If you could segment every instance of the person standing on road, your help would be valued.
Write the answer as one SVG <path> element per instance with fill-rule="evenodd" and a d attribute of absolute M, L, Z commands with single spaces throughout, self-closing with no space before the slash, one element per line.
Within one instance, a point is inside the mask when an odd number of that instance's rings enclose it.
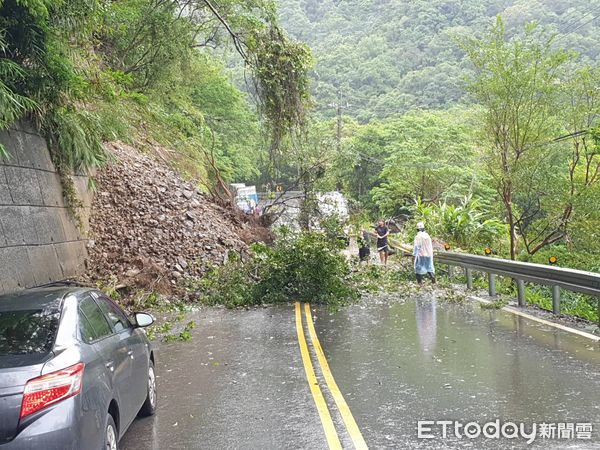
<path fill-rule="evenodd" d="M 381 264 L 387 265 L 387 262 L 389 251 L 388 239 L 389 231 L 383 220 L 380 220 L 376 228 L 377 242 L 377 250 L 379 254 Z"/>
<path fill-rule="evenodd" d="M 366 230 L 361 230 L 361 236 L 359 239 L 359 262 L 366 261 L 369 265 L 370 250 L 371 234 Z"/>
<path fill-rule="evenodd" d="M 417 225 L 418 232 L 414 240 L 413 252 L 414 260 L 414 266 L 417 282 L 421 284 L 425 275 L 428 275 L 432 282 L 435 283 L 435 270 L 433 262 L 433 245 L 430 235 L 425 230 L 425 226 L 423 222 L 419 222 Z"/>

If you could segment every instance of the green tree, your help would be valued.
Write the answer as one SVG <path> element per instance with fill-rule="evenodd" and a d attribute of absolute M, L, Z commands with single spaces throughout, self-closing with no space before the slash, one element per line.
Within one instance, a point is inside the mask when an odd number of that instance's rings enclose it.
<path fill-rule="evenodd" d="M 518 252 L 518 225 L 531 211 L 530 205 L 523 204 L 520 209 L 516 203 L 516 194 L 544 180 L 548 159 L 552 159 L 551 148 L 543 144 L 551 139 L 559 129 L 556 119 L 558 106 L 561 72 L 569 58 L 568 54 L 552 46 L 552 39 L 541 34 L 535 25 L 529 24 L 521 34 L 509 39 L 502 21 L 498 16 L 496 24 L 484 38 L 465 38 L 461 44 L 473 66 L 474 72 L 468 83 L 471 93 L 483 108 L 482 120 L 485 141 L 484 152 L 485 165 L 505 209 L 505 218 L 509 226 L 511 259 L 515 259 Z"/>
<path fill-rule="evenodd" d="M 478 187 L 477 179 L 474 168 L 477 155 L 472 134 L 467 120 L 468 110 L 455 109 L 450 111 L 422 111 L 409 113 L 397 119 L 386 121 L 386 126 L 397 131 L 397 136 L 390 146 L 390 154 L 386 159 L 380 175 L 384 181 L 371 191 L 373 199 L 383 213 L 387 215 L 396 215 L 399 208 L 409 206 L 418 198 L 427 203 L 436 203 L 443 199 L 450 201 L 459 199 L 468 194 L 472 194 Z"/>
<path fill-rule="evenodd" d="M 556 142 L 553 149 L 548 152 L 545 164 L 540 163 L 540 177 L 532 178 L 532 182 L 520 194 L 520 201 L 526 203 L 528 213 L 519 218 L 518 225 L 527 253 L 533 255 L 545 247 L 564 239 L 572 241 L 571 228 L 574 221 L 580 224 L 593 219 L 597 209 L 590 201 L 598 188 L 600 164 L 599 150 L 594 135 L 594 131 L 600 111 L 598 86 L 600 82 L 600 71 L 590 67 L 583 67 L 569 72 L 569 77 L 561 83 L 560 113 L 559 118 L 563 124 L 562 133 L 567 137 Z"/>

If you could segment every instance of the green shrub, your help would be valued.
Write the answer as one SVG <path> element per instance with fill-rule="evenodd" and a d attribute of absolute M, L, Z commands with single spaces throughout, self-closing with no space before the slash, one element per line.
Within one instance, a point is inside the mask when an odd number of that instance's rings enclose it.
<path fill-rule="evenodd" d="M 73 107 L 60 107 L 47 114 L 44 123 L 44 127 L 53 156 L 55 164 L 61 173 L 68 173 L 80 171 L 86 172 L 103 164 L 107 161 L 108 155 L 102 146 L 100 137 L 101 133 L 99 117 L 96 113 L 77 109 Z"/>
<path fill-rule="evenodd" d="M 443 239 L 450 243 L 466 250 L 476 251 L 488 246 L 493 246 L 497 250 L 505 245 L 507 235 L 507 226 L 484 209 L 477 199 L 470 197 L 466 197 L 457 205 L 444 202 L 437 204 L 429 204 L 418 201 L 413 208 L 414 214 L 414 220 L 410 222 L 409 230 L 414 236 L 416 222 L 424 221 L 430 236 Z"/>
<path fill-rule="evenodd" d="M 255 297 L 264 299 L 268 302 L 295 300 L 309 301 L 315 303 L 343 303 L 358 296 L 349 283 L 350 269 L 348 261 L 340 252 L 343 244 L 334 236 L 329 236 L 314 232 L 305 232 L 298 234 L 288 232 L 279 237 L 274 247 L 260 245 L 255 247 L 258 271 L 261 277 L 254 290 Z"/>
<path fill-rule="evenodd" d="M 227 263 L 223 266 L 214 268 L 203 277 L 193 282 L 190 287 L 197 290 L 201 297 L 202 302 L 211 305 L 216 305 L 220 304 L 231 308 L 261 303 L 255 301 L 252 295 L 253 284 L 253 280 L 251 276 L 251 267 L 243 264 L 239 257 L 234 257 L 232 253 Z"/>
<path fill-rule="evenodd" d="M 222 304 L 228 307 L 295 301 L 308 301 L 312 303 L 321 303 L 334 306 L 347 303 L 358 298 L 358 292 L 353 288 L 350 265 L 346 259 L 340 252 L 342 244 L 335 238 L 319 232 L 303 232 L 297 233 L 285 230 L 280 233 L 275 245 L 256 244 L 253 248 L 253 256 L 251 260 L 244 263 L 238 258 L 231 258 L 225 266 L 212 270 L 207 276 L 199 280 L 196 286 L 203 302 L 213 305 Z"/>

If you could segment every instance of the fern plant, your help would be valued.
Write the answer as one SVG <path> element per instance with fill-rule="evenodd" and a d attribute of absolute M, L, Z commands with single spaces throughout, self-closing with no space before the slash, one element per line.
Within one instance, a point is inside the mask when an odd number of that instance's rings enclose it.
<path fill-rule="evenodd" d="M 82 109 L 78 110 L 72 107 L 57 107 L 46 115 L 43 122 L 43 129 L 48 139 L 55 164 L 60 172 L 88 172 L 106 162 L 107 154 L 101 144 L 101 128 L 98 116 L 94 113 Z"/>
<path fill-rule="evenodd" d="M 14 92 L 4 80 L 10 80 L 17 81 L 23 79 L 24 73 L 20 66 L 13 62 L 4 58 L 0 58 L 0 130 L 6 129 L 12 124 L 21 118 L 26 112 L 36 108 L 36 103 L 31 99 Z M 0 143 L 0 158 L 8 159 L 9 155 L 5 147 Z M 4 53 L 6 46 L 3 34 L 0 31 L 0 54 Z"/>

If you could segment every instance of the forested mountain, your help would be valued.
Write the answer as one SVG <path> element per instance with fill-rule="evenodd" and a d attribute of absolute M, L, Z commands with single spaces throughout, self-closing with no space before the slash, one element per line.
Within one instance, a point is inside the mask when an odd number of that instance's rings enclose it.
<path fill-rule="evenodd" d="M 459 36 L 480 35 L 500 14 L 503 18 L 508 34 L 521 30 L 526 22 L 537 21 L 546 29 L 557 34 L 555 45 L 581 53 L 586 59 L 595 60 L 600 52 L 600 0 L 550 0 L 546 1 L 522 0 L 280 0 L 280 14 L 282 22 L 293 37 L 306 42 L 312 47 L 317 63 L 314 71 L 313 92 L 317 101 L 317 110 L 323 117 L 332 117 L 336 112 L 336 104 L 341 103 L 344 107 L 344 113 L 363 122 L 405 112 L 414 108 L 444 108 L 465 100 L 464 77 L 470 66 L 455 41 Z"/>

